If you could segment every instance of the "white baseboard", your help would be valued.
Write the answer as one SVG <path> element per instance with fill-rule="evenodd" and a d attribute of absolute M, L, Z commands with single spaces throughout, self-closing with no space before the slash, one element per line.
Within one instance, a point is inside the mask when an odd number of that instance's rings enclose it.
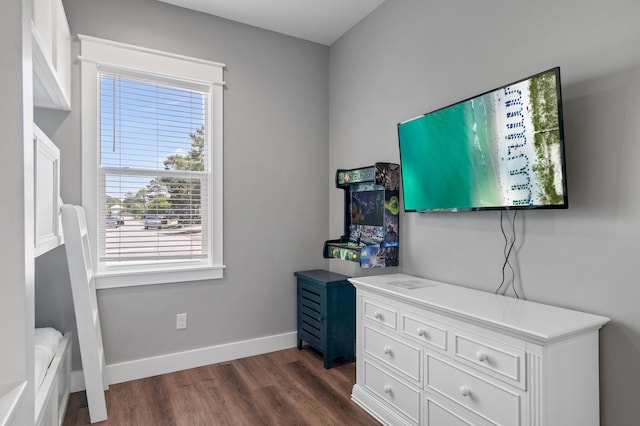
<path fill-rule="evenodd" d="M 247 340 L 164 355 L 114 364 L 107 364 L 106 369 L 106 380 L 109 385 L 202 366 L 276 351 L 297 346 L 297 332 L 290 332 L 282 334 Z M 72 371 L 71 376 L 71 392 L 75 392 L 85 390 L 84 379 L 82 371 Z"/>

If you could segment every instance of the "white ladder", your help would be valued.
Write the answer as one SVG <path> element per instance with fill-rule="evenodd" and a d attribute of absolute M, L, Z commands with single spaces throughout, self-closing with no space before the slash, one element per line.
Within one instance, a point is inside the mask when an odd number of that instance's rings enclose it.
<path fill-rule="evenodd" d="M 67 260 L 69 270 L 81 357 L 90 418 L 91 423 L 107 420 L 107 412 L 104 392 L 108 387 L 105 377 L 105 364 L 100 322 L 97 302 L 93 266 L 84 210 L 79 206 L 64 204 L 62 208 L 62 220 Z"/>

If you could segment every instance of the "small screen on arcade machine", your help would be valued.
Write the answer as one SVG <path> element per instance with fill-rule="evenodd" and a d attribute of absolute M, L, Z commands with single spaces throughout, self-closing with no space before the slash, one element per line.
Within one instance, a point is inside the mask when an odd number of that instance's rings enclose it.
<path fill-rule="evenodd" d="M 352 225 L 361 225 L 382 226 L 384 219 L 384 191 L 380 190 L 375 190 L 373 191 L 360 191 L 352 192 L 351 197 L 351 221 Z"/>

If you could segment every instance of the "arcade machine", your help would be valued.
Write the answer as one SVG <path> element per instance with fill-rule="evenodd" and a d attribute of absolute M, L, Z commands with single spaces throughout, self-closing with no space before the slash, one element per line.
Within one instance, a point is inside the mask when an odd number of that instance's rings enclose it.
<path fill-rule="evenodd" d="M 336 173 L 336 187 L 344 190 L 344 234 L 338 239 L 324 242 L 323 258 L 334 258 L 357 262 L 364 268 L 398 266 L 399 230 L 399 165 L 392 163 L 377 163 L 373 166 L 347 170 L 338 169 Z"/>

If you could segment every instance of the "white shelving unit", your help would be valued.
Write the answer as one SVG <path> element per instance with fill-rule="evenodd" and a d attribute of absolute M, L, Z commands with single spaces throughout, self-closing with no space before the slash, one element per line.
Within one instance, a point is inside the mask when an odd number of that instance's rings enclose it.
<path fill-rule="evenodd" d="M 25 425 L 33 422 L 34 412 L 33 360 L 34 308 L 33 294 L 34 286 L 33 152 L 32 133 L 33 110 L 31 86 L 24 76 L 31 73 L 31 48 L 30 25 L 32 14 L 32 4 L 26 0 L 3 2 L 0 17 L 0 49 L 8 60 L 3 63 L 0 87 L 3 97 L 0 107 L 0 126 L 3 140 L 0 161 L 0 177 L 6 182 L 4 196 L 11 204 L 12 208 L 5 209 L 0 226 L 0 233 L 5 243 L 0 262 L 2 269 L 0 307 L 0 360 L 0 425 Z"/>
<path fill-rule="evenodd" d="M 24 0 L 3 2 L 0 18 L 0 47 L 5 57 L 14 59 L 4 62 L 0 87 L 3 97 L 0 107 L 0 123 L 3 133 L 3 154 L 0 159 L 0 173 L 4 182 L 8 182 L 4 196 L 11 201 L 12 207 L 5 211 L 0 226 L 4 241 L 9 242 L 0 259 L 3 274 L 0 284 L 2 295 L 0 299 L 0 360 L 0 425 L 28 425 L 34 422 L 35 404 L 33 342 L 35 315 L 34 311 L 35 249 L 35 153 L 33 139 L 33 106 L 70 110 L 71 39 L 61 0 Z M 24 77 L 33 74 L 33 83 Z"/>

